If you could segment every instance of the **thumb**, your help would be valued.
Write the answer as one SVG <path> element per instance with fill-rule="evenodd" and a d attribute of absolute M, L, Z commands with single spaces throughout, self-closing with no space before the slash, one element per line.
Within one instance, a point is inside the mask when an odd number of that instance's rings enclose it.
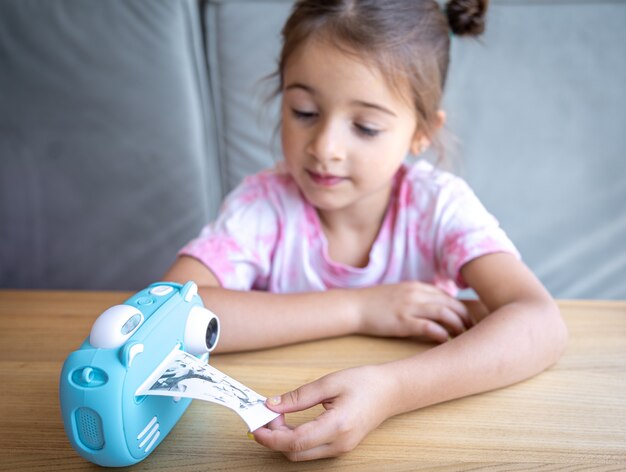
<path fill-rule="evenodd" d="M 271 397 L 267 399 L 266 404 L 271 410 L 281 413 L 287 413 L 304 410 L 323 402 L 327 397 L 326 392 L 323 391 L 322 385 L 318 380 L 309 384 L 304 385 L 292 391 L 283 394 L 283 395 Z"/>

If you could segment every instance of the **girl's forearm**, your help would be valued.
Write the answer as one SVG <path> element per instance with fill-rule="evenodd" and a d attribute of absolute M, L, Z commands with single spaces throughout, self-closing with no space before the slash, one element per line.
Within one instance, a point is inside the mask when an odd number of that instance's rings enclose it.
<path fill-rule="evenodd" d="M 525 304 L 512 304 L 503 306 L 461 336 L 418 355 L 381 366 L 385 379 L 390 381 L 389 416 L 421 408 L 438 403 L 510 385 L 535 375 L 555 363 L 564 349 L 567 337 L 566 329 L 556 306 L 552 303 Z"/>
<path fill-rule="evenodd" d="M 221 352 L 228 352 L 258 349 L 355 333 L 358 327 L 358 311 L 352 294 L 347 290 L 332 290 L 321 292 L 314 292 L 287 294 L 277 294 L 255 291 L 237 291 L 214 287 L 200 287 L 199 292 L 206 306 L 220 317 L 221 331 L 220 339 L 216 351 Z"/>

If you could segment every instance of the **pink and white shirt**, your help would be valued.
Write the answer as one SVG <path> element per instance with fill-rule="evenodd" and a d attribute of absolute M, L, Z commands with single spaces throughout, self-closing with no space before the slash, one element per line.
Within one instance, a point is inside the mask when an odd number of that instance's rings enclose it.
<path fill-rule="evenodd" d="M 484 207 L 466 183 L 452 174 L 436 169 L 424 160 L 412 165 L 403 165 L 396 174 L 390 203 L 381 228 L 371 249 L 368 265 L 360 269 L 333 261 L 328 255 L 327 242 L 315 209 L 306 201 L 293 180 L 280 166 L 246 178 L 226 199 L 216 220 L 203 228 L 199 237 L 189 242 L 178 254 L 195 257 L 207 266 L 225 288 L 244 290 L 253 289 L 282 293 L 323 290 L 333 288 L 352 288 L 414 280 L 433 284 L 453 295 L 466 286 L 460 274 L 461 267 L 474 258 L 494 252 L 507 252 L 519 257 L 519 253 L 494 218 Z"/>

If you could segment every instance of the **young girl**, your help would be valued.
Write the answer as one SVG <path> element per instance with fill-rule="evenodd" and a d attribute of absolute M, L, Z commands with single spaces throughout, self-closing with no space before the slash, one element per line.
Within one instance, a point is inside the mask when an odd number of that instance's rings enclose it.
<path fill-rule="evenodd" d="M 253 434 L 257 442 L 285 454 L 290 460 L 305 460 L 338 455 L 354 448 L 370 431 L 391 416 L 445 401 L 508 385 L 538 373 L 558 360 L 568 337 L 558 310 L 548 293 L 520 260 L 513 245 L 463 181 L 422 161 L 406 165 L 407 154 L 419 155 L 434 142 L 445 117 L 439 106 L 447 72 L 450 35 L 481 33 L 487 0 L 450 0 L 444 13 L 434 0 L 304 0 L 297 2 L 285 26 L 278 73 L 282 103 L 281 133 L 284 163 L 248 178 L 228 196 L 216 221 L 205 227 L 200 236 L 184 247 L 165 279 L 182 282 L 196 280 L 205 304 L 219 314 L 222 324 L 221 351 L 256 349 L 321 338 L 356 333 L 379 336 L 422 337 L 439 343 L 436 347 L 406 359 L 336 372 L 281 396 L 268 399 L 268 407 L 284 414 L 322 404 L 327 410 L 314 421 L 292 428 L 285 424 L 283 416 Z M 455 298 L 458 288 L 473 287 L 488 314 L 474 324 L 465 305 Z"/>

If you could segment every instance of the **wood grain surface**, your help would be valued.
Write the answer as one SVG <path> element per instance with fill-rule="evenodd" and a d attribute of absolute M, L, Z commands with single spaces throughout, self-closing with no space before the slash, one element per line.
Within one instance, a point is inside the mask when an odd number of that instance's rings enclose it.
<path fill-rule="evenodd" d="M 390 419 L 367 437 L 357 449 L 339 458 L 296 464 L 248 439 L 244 423 L 232 410 L 195 400 L 173 431 L 147 459 L 129 469 L 138 470 L 212 471 L 217 470 L 248 471 L 456 471 L 467 470 L 504 471 L 513 470 L 536 471 L 626 471 L 626 302 L 580 301 L 559 301 L 571 334 L 568 349 L 557 365 L 542 374 L 511 387 L 430 407 Z M 64 433 L 58 398 L 59 373 L 64 360 L 87 336 L 94 320 L 105 308 L 122 302 L 132 294 L 121 292 L 69 292 L 0 290 L 0 372 L 3 390 L 0 405 L 0 471 L 71 471 L 100 469 L 76 455 Z M 427 349 L 429 345 L 403 340 L 351 336 L 249 353 L 211 356 L 211 364 L 265 396 L 282 393 L 338 369 L 400 358 Z M 287 417 L 295 425 L 320 413 L 319 408 Z"/>

